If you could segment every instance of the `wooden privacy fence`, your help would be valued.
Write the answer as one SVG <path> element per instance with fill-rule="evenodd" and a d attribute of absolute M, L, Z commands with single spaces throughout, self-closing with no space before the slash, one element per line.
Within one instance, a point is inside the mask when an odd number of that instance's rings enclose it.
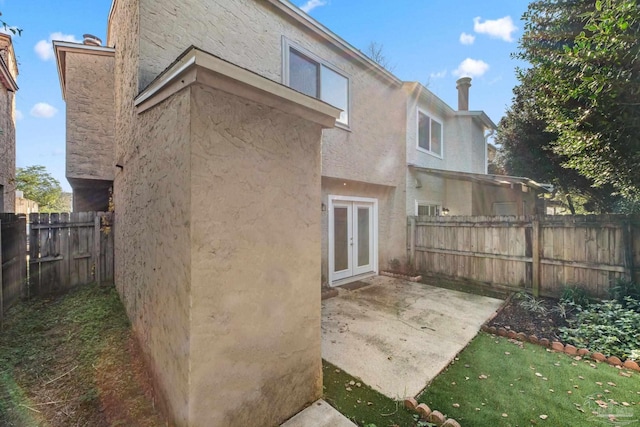
<path fill-rule="evenodd" d="M 578 285 L 594 297 L 607 298 L 609 289 L 617 279 L 640 281 L 640 216 L 613 215 L 583 216 L 497 217 L 408 217 L 408 257 L 416 270 L 496 285 L 513 290 L 526 290 L 538 295 L 559 297 L 566 286 Z"/>
<path fill-rule="evenodd" d="M 113 235 L 111 231 L 112 213 L 92 212 L 48 214 L 29 214 L 29 292 L 33 295 L 42 295 L 93 282 L 104 283 L 113 282 Z"/>
<path fill-rule="evenodd" d="M 4 213 L 0 213 L 0 319 L 4 316 L 4 311 L 25 295 L 27 271 L 27 265 L 25 261 L 26 247 L 26 219 L 24 215 L 19 215 Z"/>

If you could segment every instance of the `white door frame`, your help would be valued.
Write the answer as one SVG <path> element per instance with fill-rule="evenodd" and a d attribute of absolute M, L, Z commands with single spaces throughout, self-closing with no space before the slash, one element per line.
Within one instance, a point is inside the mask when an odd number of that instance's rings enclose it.
<path fill-rule="evenodd" d="M 374 198 L 370 198 L 346 196 L 328 195 L 328 202 L 329 219 L 328 224 L 328 250 L 329 282 L 330 286 L 337 286 L 335 282 L 346 283 L 350 277 L 356 277 L 361 274 L 374 273 L 378 273 L 378 200 Z M 349 220 L 352 224 L 353 212 L 357 209 L 358 204 L 371 207 L 371 224 L 372 232 L 370 236 L 370 254 L 371 264 L 367 271 L 353 266 L 354 260 L 351 252 L 349 255 L 349 271 L 345 271 L 334 274 L 334 268 L 335 264 L 334 251 L 335 246 L 334 237 L 334 206 L 344 206 L 348 207 L 348 215 L 351 214 L 352 216 Z M 351 223 L 348 230 L 351 239 L 353 238 L 354 228 Z"/>

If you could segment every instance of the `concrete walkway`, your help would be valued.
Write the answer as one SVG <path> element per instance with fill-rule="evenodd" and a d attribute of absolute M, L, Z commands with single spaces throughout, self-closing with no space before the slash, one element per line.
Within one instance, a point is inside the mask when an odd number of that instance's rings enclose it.
<path fill-rule="evenodd" d="M 353 291 L 341 290 L 339 295 L 322 302 L 322 357 L 350 374 L 360 378 L 370 386 L 391 398 L 401 398 L 417 395 L 467 344 L 477 333 L 480 327 L 501 305 L 501 300 L 381 276 L 363 280 L 371 285 Z"/>
<path fill-rule="evenodd" d="M 357 427 L 356 425 L 323 400 L 318 400 L 308 407 L 280 426 L 282 427 Z"/>

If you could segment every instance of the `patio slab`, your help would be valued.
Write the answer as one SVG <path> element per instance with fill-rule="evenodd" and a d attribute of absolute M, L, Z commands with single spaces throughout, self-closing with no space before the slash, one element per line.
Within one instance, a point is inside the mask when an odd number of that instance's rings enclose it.
<path fill-rule="evenodd" d="M 416 395 L 442 370 L 446 367 L 477 333 L 483 323 L 500 307 L 502 300 L 381 276 L 363 280 L 371 285 L 353 291 L 341 290 L 338 296 L 322 302 L 322 357 L 350 374 L 360 378 L 366 383 L 390 398 L 397 399 Z"/>
<path fill-rule="evenodd" d="M 335 409 L 323 400 L 318 400 L 308 407 L 280 426 L 283 427 L 357 427 L 356 425 Z"/>

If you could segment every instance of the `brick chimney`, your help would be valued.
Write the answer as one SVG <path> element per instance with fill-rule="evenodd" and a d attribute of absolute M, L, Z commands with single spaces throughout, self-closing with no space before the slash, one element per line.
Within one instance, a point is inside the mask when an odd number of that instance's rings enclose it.
<path fill-rule="evenodd" d="M 471 85 L 471 77 L 463 77 L 458 79 L 456 83 L 456 87 L 458 91 L 458 111 L 469 111 L 469 89 Z"/>

